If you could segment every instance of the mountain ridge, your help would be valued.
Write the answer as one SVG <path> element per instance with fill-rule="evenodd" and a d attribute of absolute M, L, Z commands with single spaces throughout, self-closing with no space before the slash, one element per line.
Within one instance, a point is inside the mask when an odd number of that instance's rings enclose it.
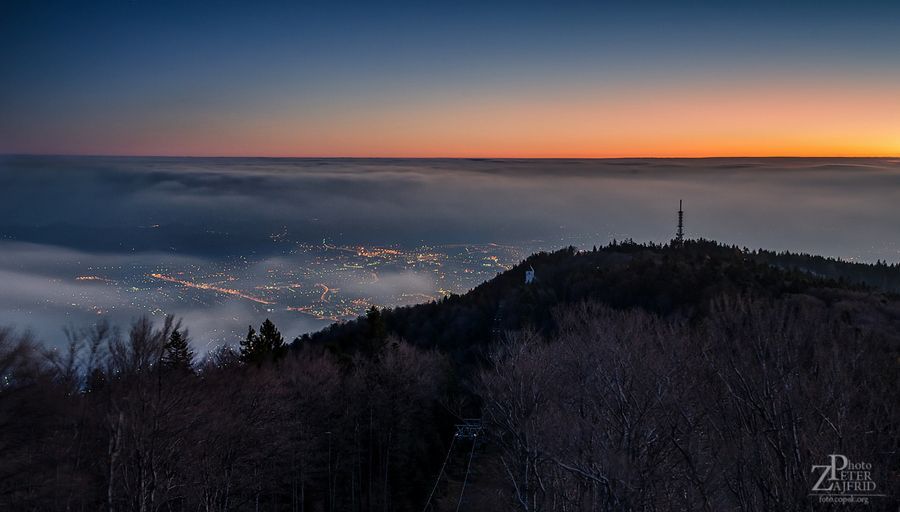
<path fill-rule="evenodd" d="M 596 302 L 618 309 L 636 308 L 664 316 L 682 314 L 695 321 L 707 315 L 710 301 L 719 296 L 736 294 L 775 299 L 792 294 L 810 294 L 825 301 L 865 297 L 894 301 L 900 288 L 900 265 L 854 263 L 814 255 L 742 248 L 701 239 L 685 241 L 682 245 L 614 241 L 607 246 L 579 252 L 572 246 L 555 251 L 535 253 L 508 270 L 464 293 L 422 304 L 382 309 L 377 320 L 384 323 L 384 330 L 418 346 L 431 347 L 451 353 L 461 362 L 472 363 L 497 332 L 533 328 L 546 335 L 553 331 L 553 312 L 559 308 L 583 302 Z M 333 350 L 344 351 L 368 344 L 374 318 L 362 316 L 357 319 L 335 324 L 295 341 L 295 348 L 307 341 L 328 346 Z M 525 271 L 533 267 L 537 275 L 534 283 L 525 284 Z"/>

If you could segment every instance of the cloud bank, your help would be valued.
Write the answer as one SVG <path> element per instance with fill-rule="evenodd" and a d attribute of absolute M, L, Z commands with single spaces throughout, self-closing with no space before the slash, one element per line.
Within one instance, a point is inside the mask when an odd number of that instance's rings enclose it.
<path fill-rule="evenodd" d="M 75 279 L 95 269 L 128 269 L 134 273 L 160 268 L 213 269 L 237 258 L 256 263 L 245 268 L 245 280 L 263 279 L 268 268 L 293 266 L 291 252 L 297 243 L 430 245 L 496 242 L 524 247 L 603 244 L 612 238 L 665 241 L 673 235 L 678 200 L 685 200 L 687 234 L 746 246 L 796 250 L 867 261 L 900 261 L 900 161 L 887 159 L 807 159 L 479 160 L 35 157 L 0 157 L 0 240 L 0 323 L 36 328 L 43 336 L 58 337 L 63 324 L 86 322 L 99 312 L 125 322 L 147 310 L 122 288 L 102 281 Z M 231 328 L 274 314 L 291 335 L 322 326 L 322 321 L 297 313 L 289 315 L 238 299 L 203 298 L 203 303 L 187 303 L 162 291 L 155 310 L 183 315 L 197 333 Z M 431 276 L 397 267 L 366 284 L 355 278 L 330 284 L 378 302 L 429 294 L 435 287 Z"/>

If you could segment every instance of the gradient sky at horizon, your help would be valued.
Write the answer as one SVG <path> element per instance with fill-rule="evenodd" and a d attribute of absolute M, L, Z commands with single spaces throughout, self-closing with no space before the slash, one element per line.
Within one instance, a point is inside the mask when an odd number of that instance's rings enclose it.
<path fill-rule="evenodd" d="M 900 2 L 794 2 L 789 6 L 762 2 L 737 5 L 689 3 L 395 2 L 256 2 L 245 0 L 206 2 L 9 0 L 0 5 L 0 152 L 37 154 L 483 157 L 812 156 L 900 156 Z"/>

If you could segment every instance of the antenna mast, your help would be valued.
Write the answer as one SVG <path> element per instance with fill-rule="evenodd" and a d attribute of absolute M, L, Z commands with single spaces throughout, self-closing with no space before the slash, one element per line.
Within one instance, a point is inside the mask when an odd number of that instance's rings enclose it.
<path fill-rule="evenodd" d="M 684 216 L 682 206 L 682 200 L 679 200 L 678 225 L 675 240 L 676 244 L 680 246 L 683 244 L 684 237 L 683 224 L 683 218 Z"/>

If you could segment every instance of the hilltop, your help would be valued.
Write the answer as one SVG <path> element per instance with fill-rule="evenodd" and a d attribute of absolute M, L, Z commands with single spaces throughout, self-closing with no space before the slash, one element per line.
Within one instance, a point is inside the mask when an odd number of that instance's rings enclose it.
<path fill-rule="evenodd" d="M 339 352 L 368 346 L 374 333 L 393 334 L 417 346 L 435 348 L 453 355 L 458 362 L 472 363 L 500 332 L 531 328 L 547 336 L 555 330 L 554 314 L 560 309 L 584 302 L 598 303 L 620 310 L 636 309 L 664 316 L 680 316 L 696 323 L 705 318 L 714 299 L 725 296 L 740 296 L 776 299 L 791 295 L 805 294 L 829 303 L 844 301 L 867 301 L 875 305 L 894 304 L 900 285 L 900 265 L 854 263 L 812 255 L 741 248 L 704 240 L 688 240 L 682 246 L 618 242 L 588 251 L 578 251 L 573 247 L 534 254 L 507 271 L 461 295 L 452 295 L 431 303 L 386 309 L 352 321 L 337 324 L 299 340 L 295 347 L 306 341 L 326 345 Z M 525 271 L 532 268 L 536 271 L 536 282 L 525 284 Z"/>

